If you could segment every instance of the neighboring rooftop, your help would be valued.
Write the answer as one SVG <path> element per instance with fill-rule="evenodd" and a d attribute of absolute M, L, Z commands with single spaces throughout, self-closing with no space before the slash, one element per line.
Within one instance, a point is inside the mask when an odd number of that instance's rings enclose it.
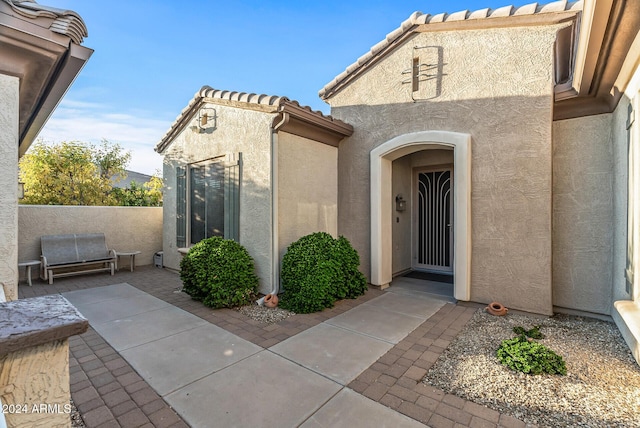
<path fill-rule="evenodd" d="M 154 151 L 161 153 L 165 150 L 178 133 L 183 129 L 202 105 L 206 103 L 223 104 L 231 105 L 242 108 L 255 109 L 265 109 L 272 113 L 286 113 L 301 119 L 309 126 L 322 126 L 343 135 L 351 135 L 353 130 L 351 126 L 319 111 L 314 111 L 308 106 L 303 106 L 299 102 L 286 97 L 215 89 L 205 85 L 197 92 L 187 106 L 183 109 L 167 132 L 156 146 Z"/>
<path fill-rule="evenodd" d="M 122 188 L 126 188 L 130 187 L 131 183 L 134 182 L 138 185 L 141 185 L 151 180 L 152 176 L 145 174 L 129 170 L 125 170 L 126 178 L 121 179 L 121 180 L 114 183 L 112 187 Z"/>
<path fill-rule="evenodd" d="M 433 30 L 441 30 L 447 23 L 451 26 L 483 20 L 487 20 L 485 25 L 497 25 L 497 21 L 487 21 L 499 18 L 522 17 L 545 14 L 571 12 L 577 13 L 582 10 L 583 0 L 575 1 L 560 0 L 544 5 L 533 3 L 519 7 L 507 6 L 495 9 L 486 8 L 475 11 L 465 10 L 453 13 L 425 14 L 416 11 L 396 29 L 387 35 L 384 40 L 373 46 L 369 51 L 348 67 L 334 79 L 318 92 L 321 99 L 326 100 L 340 90 L 342 86 L 366 69 L 370 65 L 375 62 L 398 43 L 420 26 L 433 26 Z"/>

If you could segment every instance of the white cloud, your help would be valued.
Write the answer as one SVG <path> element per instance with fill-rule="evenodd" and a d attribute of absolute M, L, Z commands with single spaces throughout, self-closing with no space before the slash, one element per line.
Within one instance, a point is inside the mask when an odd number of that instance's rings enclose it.
<path fill-rule="evenodd" d="M 164 120 L 151 117 L 151 114 L 143 112 L 118 112 L 108 111 L 108 107 L 95 103 L 71 100 L 63 100 L 40 133 L 39 137 L 46 142 L 78 141 L 98 143 L 103 139 L 116 143 L 131 151 L 132 157 L 128 169 L 147 174 L 151 174 L 162 167 L 162 157 L 153 150 L 156 144 L 169 128 L 173 119 Z"/>

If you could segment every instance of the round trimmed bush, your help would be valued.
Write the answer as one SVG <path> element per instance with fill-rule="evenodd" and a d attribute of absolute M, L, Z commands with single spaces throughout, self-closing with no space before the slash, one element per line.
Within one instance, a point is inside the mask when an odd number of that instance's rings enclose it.
<path fill-rule="evenodd" d="M 280 306 L 297 313 L 305 313 L 316 312 L 332 306 L 336 300 L 347 298 L 354 298 L 363 294 L 367 288 L 366 279 L 358 269 L 360 263 L 358 254 L 346 238 L 342 237 L 335 239 L 329 234 L 322 232 L 318 232 L 303 237 L 289 246 L 283 258 L 281 275 L 283 292 L 280 301 Z"/>
<path fill-rule="evenodd" d="M 180 266 L 181 270 L 180 275 L 184 285 L 183 290 L 194 299 L 203 302 L 206 306 L 214 308 L 233 307 L 250 304 L 256 296 L 258 285 L 258 278 L 255 273 L 253 260 L 245 248 L 233 240 L 226 240 L 220 237 L 212 237 L 203 240 L 193 246 L 181 261 Z"/>

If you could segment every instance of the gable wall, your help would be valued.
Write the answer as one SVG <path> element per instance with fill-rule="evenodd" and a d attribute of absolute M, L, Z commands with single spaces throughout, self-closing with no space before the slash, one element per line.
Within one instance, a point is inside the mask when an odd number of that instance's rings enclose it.
<path fill-rule="evenodd" d="M 361 256 L 363 273 L 370 274 L 370 232 L 369 151 L 390 139 L 409 132 L 439 130 L 467 133 L 472 135 L 472 233 L 471 300 L 481 302 L 500 301 L 508 307 L 542 313 L 551 313 L 551 186 L 553 75 L 553 45 L 557 26 L 439 32 L 417 34 L 331 98 L 332 115 L 353 125 L 355 134 L 341 143 L 339 153 L 339 232 L 351 240 Z M 410 96 L 410 85 L 401 83 L 408 76 L 401 73 L 411 67 L 415 46 L 429 48 L 416 50 L 422 62 L 437 65 L 429 71 L 430 79 L 422 83 L 418 95 L 422 100 L 414 103 Z"/>
<path fill-rule="evenodd" d="M 260 291 L 267 294 L 271 288 L 271 154 L 271 125 L 274 115 L 270 113 L 220 105 L 209 104 L 204 107 L 216 108 L 217 124 L 216 130 L 208 126 L 209 131 L 200 134 L 189 129 L 196 124 L 195 118 L 180 132 L 164 153 L 163 170 L 165 185 L 163 215 L 163 239 L 164 263 L 166 267 L 178 270 L 181 257 L 176 248 L 176 167 L 224 155 L 230 161 L 238 160 L 238 152 L 243 153 L 242 180 L 240 187 L 240 242 L 254 259 L 257 273 L 260 279 Z"/>

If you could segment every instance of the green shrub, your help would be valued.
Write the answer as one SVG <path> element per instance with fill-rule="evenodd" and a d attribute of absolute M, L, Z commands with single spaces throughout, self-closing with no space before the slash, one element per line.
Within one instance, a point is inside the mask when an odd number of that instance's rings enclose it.
<path fill-rule="evenodd" d="M 545 337 L 543 333 L 540 332 L 540 326 L 535 326 L 531 329 L 526 331 L 525 327 L 517 326 L 513 328 L 514 333 L 535 339 L 542 339 Z"/>
<path fill-rule="evenodd" d="M 203 302 L 206 306 L 214 308 L 232 307 L 250 304 L 256 296 L 258 284 L 258 278 L 254 272 L 254 262 L 244 247 L 232 240 L 228 240 L 218 237 L 213 237 L 201 241 L 193 246 L 181 261 L 180 266 L 181 270 L 180 275 L 184 285 L 183 291 L 190 295 L 194 299 Z"/>
<path fill-rule="evenodd" d="M 566 375 L 567 371 L 563 358 L 547 347 L 526 337 L 525 335 L 521 335 L 512 339 L 503 340 L 497 351 L 497 356 L 500 362 L 514 371 L 518 371 L 523 373 L 536 375 L 544 373 Z"/>
<path fill-rule="evenodd" d="M 280 306 L 297 313 L 305 313 L 316 312 L 332 306 L 337 299 L 354 298 L 365 293 L 367 286 L 366 280 L 358 268 L 360 263 L 358 255 L 346 238 L 342 237 L 335 239 L 329 234 L 322 232 L 318 232 L 303 237 L 289 246 L 283 259 L 281 275 L 283 292 L 280 301 Z"/>

